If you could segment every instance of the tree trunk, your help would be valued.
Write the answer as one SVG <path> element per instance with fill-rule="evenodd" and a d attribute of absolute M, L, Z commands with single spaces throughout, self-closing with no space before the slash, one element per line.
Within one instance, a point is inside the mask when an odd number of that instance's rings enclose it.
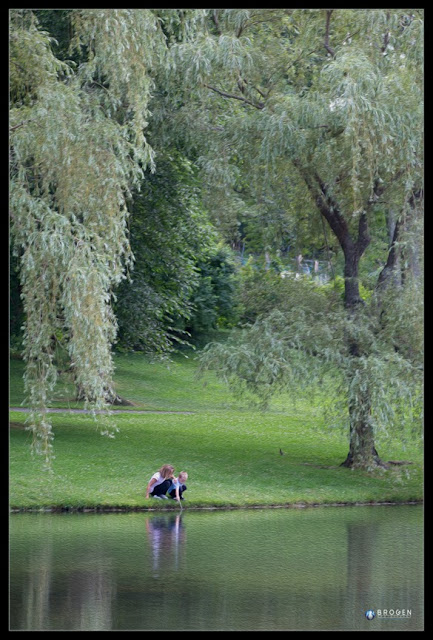
<path fill-rule="evenodd" d="M 351 468 L 358 468 L 371 469 L 375 467 L 388 468 L 380 459 L 375 447 L 373 426 L 371 419 L 371 397 L 367 380 L 363 381 L 357 362 L 362 355 L 366 355 L 357 338 L 352 335 L 347 334 L 347 343 L 349 356 L 352 360 L 352 368 L 359 378 L 355 381 L 354 376 L 349 377 L 348 384 L 350 431 L 349 452 L 346 459 L 340 466 Z M 353 316 L 359 312 L 359 306 L 363 302 L 359 293 L 358 268 L 359 258 L 351 261 L 346 260 L 345 267 L 345 305 L 349 314 Z"/>
<path fill-rule="evenodd" d="M 398 220 L 392 227 L 392 236 L 390 240 L 390 246 L 387 261 L 379 275 L 376 287 L 378 289 L 384 289 L 389 286 L 397 287 L 401 287 L 402 282 L 399 265 L 400 259 L 398 247 L 398 243 L 400 232 L 400 223 Z M 388 226 L 390 226 L 390 222 L 388 219 Z"/>
<path fill-rule="evenodd" d="M 359 290 L 359 261 L 370 242 L 367 213 L 369 205 L 360 213 L 358 221 L 357 238 L 353 238 L 348 224 L 337 201 L 328 186 L 317 173 L 312 174 L 302 166 L 297 158 L 294 163 L 305 180 L 307 186 L 314 198 L 319 211 L 322 217 L 327 223 L 337 238 L 343 251 L 345 260 L 344 273 L 345 284 L 344 297 L 344 305 L 350 317 L 358 313 L 363 302 Z M 371 401 L 367 383 L 358 393 L 354 393 L 349 380 L 349 391 L 350 440 L 348 456 L 341 466 L 352 467 L 371 468 L 377 466 L 384 466 L 379 457 L 374 445 L 374 434 L 370 416 L 371 410 Z M 358 368 L 357 359 L 362 356 L 362 348 L 355 336 L 347 335 L 347 342 L 349 357 L 354 359 L 352 369 L 355 373 Z M 383 194 L 384 188 L 375 183 L 375 196 Z"/>
<path fill-rule="evenodd" d="M 348 333 L 347 340 L 349 355 L 352 360 L 353 375 L 349 377 L 348 384 L 350 432 L 349 452 L 346 459 L 340 466 L 355 468 L 363 468 L 370 469 L 376 467 L 386 468 L 385 464 L 380 459 L 374 444 L 374 432 L 371 419 L 371 398 L 367 380 L 363 380 L 356 360 L 366 353 L 356 338 Z M 352 245 L 349 249 L 346 244 L 345 257 L 345 266 L 344 270 L 345 282 L 344 303 L 348 313 L 352 317 L 359 313 L 360 306 L 364 304 L 360 295 L 358 274 L 360 255 L 356 245 Z"/>
<path fill-rule="evenodd" d="M 358 380 L 356 391 L 353 388 L 353 378 L 349 380 L 349 406 L 350 432 L 349 451 L 345 460 L 340 466 L 351 468 L 358 468 L 371 469 L 377 467 L 388 468 L 387 464 L 381 460 L 375 447 L 374 436 L 374 431 L 371 419 L 371 399 L 370 392 L 367 385 L 360 389 Z M 354 351 L 354 344 L 352 343 L 348 348 Z M 351 357 L 355 359 L 359 357 L 353 353 Z M 360 345 L 355 345 L 358 350 Z"/>
<path fill-rule="evenodd" d="M 349 402 L 350 430 L 350 437 L 349 452 L 345 461 L 340 466 L 351 468 L 365 468 L 369 469 L 377 467 L 388 468 L 387 464 L 381 460 L 375 447 L 374 438 L 374 432 L 371 420 L 371 413 L 370 394 L 367 386 L 365 389 L 356 392 Z"/>
<path fill-rule="evenodd" d="M 112 389 L 107 386 L 104 390 L 105 394 L 105 399 L 107 404 L 116 405 L 129 406 L 133 404 L 122 398 L 113 392 Z M 75 401 L 85 401 L 93 403 L 97 400 L 96 396 L 84 388 L 81 384 L 76 382 L 76 392 Z"/>
<path fill-rule="evenodd" d="M 422 226 L 418 207 L 422 207 L 423 199 L 423 190 L 419 189 L 413 193 L 409 200 L 409 211 L 402 221 L 403 233 L 406 237 L 406 242 L 403 242 L 401 254 L 401 281 L 405 282 L 410 274 L 413 281 L 419 281 L 421 274 L 422 233 Z M 409 244 L 408 240 L 409 236 L 411 240 Z"/>
<path fill-rule="evenodd" d="M 355 247 L 344 250 L 345 261 L 344 270 L 344 304 L 349 313 L 355 312 L 359 305 L 364 303 L 363 302 L 360 296 L 358 274 L 360 257 L 357 252 Z"/>

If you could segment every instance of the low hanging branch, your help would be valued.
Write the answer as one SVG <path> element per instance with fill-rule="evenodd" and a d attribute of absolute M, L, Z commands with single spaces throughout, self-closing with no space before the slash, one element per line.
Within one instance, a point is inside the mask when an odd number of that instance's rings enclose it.
<path fill-rule="evenodd" d="M 215 92 L 224 97 L 241 101 L 254 107 L 260 110 L 264 108 L 265 104 L 261 102 L 255 103 L 248 99 L 243 96 L 239 96 L 234 94 L 227 93 L 227 92 L 220 90 L 208 84 L 204 84 L 205 87 Z"/>
<path fill-rule="evenodd" d="M 29 119 L 27 120 L 25 120 L 18 124 L 11 127 L 10 128 L 9 130 L 11 133 L 28 123 L 31 122 L 33 122 L 33 120 Z"/>

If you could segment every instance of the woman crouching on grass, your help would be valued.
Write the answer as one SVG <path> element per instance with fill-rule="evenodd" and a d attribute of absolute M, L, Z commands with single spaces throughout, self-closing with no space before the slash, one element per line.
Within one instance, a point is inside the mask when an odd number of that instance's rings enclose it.
<path fill-rule="evenodd" d="M 146 492 L 146 498 L 153 497 L 161 499 L 169 499 L 165 494 L 173 484 L 174 472 L 174 467 L 171 465 L 163 465 L 151 478 L 148 484 Z"/>

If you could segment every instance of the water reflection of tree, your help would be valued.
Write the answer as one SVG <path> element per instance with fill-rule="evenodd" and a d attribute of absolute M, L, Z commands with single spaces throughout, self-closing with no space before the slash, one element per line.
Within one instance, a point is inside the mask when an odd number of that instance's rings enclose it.
<path fill-rule="evenodd" d="M 110 558 L 102 554 L 92 555 L 81 558 L 80 567 L 73 569 L 69 572 L 65 582 L 66 591 L 64 600 L 63 623 L 70 620 L 70 628 L 82 630 L 112 630 L 112 604 L 116 594 L 116 581 L 111 569 Z M 68 623 L 62 628 L 68 628 Z"/>
<path fill-rule="evenodd" d="M 23 586 L 23 602 L 22 613 L 23 629 L 43 629 L 50 614 L 50 587 L 52 579 L 52 566 L 54 555 L 52 537 L 48 536 L 43 547 L 35 549 L 31 547 L 29 564 L 30 564 L 29 576 L 27 582 Z"/>
<path fill-rule="evenodd" d="M 50 531 L 43 539 L 42 543 L 30 544 L 28 550 L 28 572 L 22 582 L 21 606 L 13 611 L 11 605 L 11 621 L 13 629 L 32 630 L 110 630 L 112 626 L 112 604 L 116 591 L 116 585 L 111 565 L 111 558 L 98 547 L 87 547 L 78 551 L 65 545 L 62 549 L 55 545 Z"/>
<path fill-rule="evenodd" d="M 412 522 L 405 523 L 400 517 L 394 521 L 389 514 L 388 519 L 384 519 L 380 522 L 352 523 L 347 525 L 348 554 L 347 559 L 347 583 L 349 610 L 359 612 L 369 609 L 384 609 L 405 610 L 413 608 L 416 613 L 411 620 L 405 621 L 404 630 L 417 629 L 420 622 L 423 608 L 422 585 L 422 578 L 418 579 L 418 567 L 422 570 L 421 544 L 418 553 L 414 548 L 414 527 Z M 392 629 L 387 621 L 380 630 Z M 379 627 L 377 618 L 374 626 Z M 415 537 L 415 541 L 419 543 L 419 537 Z M 392 507 L 393 510 L 401 507 Z"/>
<path fill-rule="evenodd" d="M 342 611 L 345 622 L 349 628 L 360 625 L 364 619 L 363 614 L 370 608 L 376 609 L 379 605 L 377 598 L 380 594 L 374 588 L 376 573 L 375 561 L 380 525 L 375 522 L 348 522 L 347 527 L 347 583 L 346 602 L 342 603 Z"/>
<path fill-rule="evenodd" d="M 178 570 L 179 566 L 182 548 L 186 538 L 184 524 L 182 521 L 182 514 L 161 514 L 146 519 L 146 529 L 152 554 L 152 566 L 154 575 L 158 577 L 160 570 L 173 569 Z"/>
<path fill-rule="evenodd" d="M 377 543 L 377 537 L 379 526 L 377 523 L 357 523 L 347 523 L 347 547 L 348 551 L 347 564 L 347 579 L 348 588 L 360 604 L 363 604 L 365 595 L 370 592 L 373 574 L 373 558 Z"/>

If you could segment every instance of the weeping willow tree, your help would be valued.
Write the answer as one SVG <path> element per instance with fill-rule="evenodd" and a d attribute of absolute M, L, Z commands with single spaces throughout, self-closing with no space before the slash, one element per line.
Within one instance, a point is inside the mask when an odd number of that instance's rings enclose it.
<path fill-rule="evenodd" d="M 421 280 L 410 267 L 410 255 L 420 257 L 419 227 L 422 213 L 423 39 L 423 10 L 376 9 L 217 9 L 208 11 L 208 23 L 193 43 L 179 43 L 171 49 L 172 66 L 188 88 L 172 116 L 185 125 L 188 138 L 208 176 L 228 188 L 236 187 L 242 176 L 248 180 L 250 192 L 260 199 L 277 177 L 293 201 L 292 212 L 319 219 L 337 242 L 344 257 L 344 291 L 342 308 L 337 318 L 323 313 L 313 321 L 324 330 L 314 345 L 314 331 L 302 325 L 313 320 L 310 313 L 297 318 L 290 312 L 285 313 L 286 330 L 282 329 L 281 317 L 271 333 L 262 325 L 246 334 L 242 349 L 233 344 L 228 353 L 221 345 L 208 349 L 202 362 L 238 384 L 244 383 L 257 393 L 271 393 L 283 380 L 290 381 L 288 348 L 297 350 L 297 356 L 322 355 L 328 363 L 330 351 L 335 350 L 335 365 L 343 376 L 349 443 L 346 466 L 373 467 L 382 463 L 375 446 L 375 436 L 386 425 L 384 406 L 392 416 L 393 400 L 376 381 L 398 379 L 403 387 L 416 377 L 419 390 L 421 344 L 419 338 Z M 392 220 L 393 231 L 370 286 L 374 293 L 368 306 L 359 293 L 362 259 L 374 240 L 387 234 Z M 264 338 L 281 341 L 275 352 Z M 339 328 L 335 336 L 329 321 Z"/>
<path fill-rule="evenodd" d="M 372 340 L 360 340 L 366 312 L 358 289 L 362 258 L 385 219 L 393 228 L 389 249 L 383 257 L 374 305 L 368 307 L 380 322 L 369 321 L 382 345 L 380 363 L 386 376 L 385 344 L 406 359 L 413 373 L 419 366 L 419 347 L 408 338 L 419 336 L 411 322 L 417 319 L 419 280 L 409 287 L 420 252 L 415 242 L 422 204 L 422 10 L 334 10 L 268 9 L 163 10 L 97 9 L 71 10 L 72 62 L 55 58 L 49 34 L 41 29 L 32 10 L 15 9 L 10 12 L 11 174 L 10 204 L 13 247 L 19 262 L 25 317 L 25 384 L 32 412 L 29 421 L 36 448 L 49 464 L 52 454 L 52 431 L 45 410 L 56 381 L 55 350 L 59 341 L 67 348 L 81 395 L 96 408 L 103 408 L 113 397 L 111 345 L 118 331 L 111 306 L 112 292 L 133 262 L 127 231 L 129 194 L 142 181 L 145 167 L 153 168 L 154 156 L 146 135 L 150 122 L 161 145 L 167 136 L 195 159 L 208 183 L 208 202 L 223 211 L 235 187 L 238 210 L 251 205 L 240 194 L 246 184 L 250 201 L 256 199 L 257 211 L 272 188 L 285 190 L 291 214 L 320 218 L 333 234 L 344 255 L 344 316 L 346 323 L 342 336 L 345 354 L 350 441 L 348 464 L 367 465 L 380 462 L 374 446 L 374 435 L 380 421 L 372 419 L 375 396 L 367 374 L 373 353 Z M 308 348 L 301 332 L 295 343 L 300 354 Z M 406 304 L 412 290 L 414 314 L 408 313 Z M 265 371 L 257 361 L 253 369 Z M 391 296 L 397 285 L 402 293 Z"/>
<path fill-rule="evenodd" d="M 72 54 L 77 62 L 56 59 L 50 34 L 42 30 L 33 11 L 25 9 L 10 10 L 10 200 L 11 234 L 14 251 L 19 260 L 25 319 L 24 335 L 25 387 L 31 409 L 27 427 L 33 432 L 33 450 L 43 455 L 48 468 L 53 457 L 52 432 L 46 409 L 57 378 L 55 352 L 59 342 L 68 352 L 76 384 L 87 404 L 95 409 L 104 409 L 114 396 L 111 345 L 115 339 L 117 327 L 111 305 L 112 291 L 124 277 L 133 260 L 127 232 L 129 196 L 132 188 L 138 188 L 146 167 L 153 168 L 153 151 L 146 138 L 150 101 L 155 74 L 164 61 L 167 41 L 158 18 L 151 10 L 77 9 L 71 12 Z"/>

